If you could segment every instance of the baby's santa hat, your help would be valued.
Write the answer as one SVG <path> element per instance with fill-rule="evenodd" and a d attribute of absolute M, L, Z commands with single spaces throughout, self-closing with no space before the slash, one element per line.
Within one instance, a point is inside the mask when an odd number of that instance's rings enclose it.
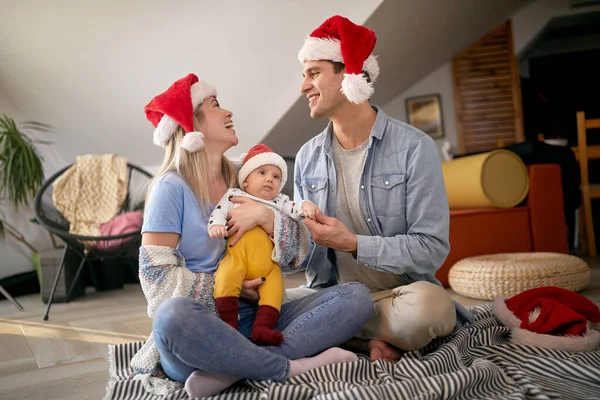
<path fill-rule="evenodd" d="M 588 299 L 572 291 L 554 286 L 548 286 L 525 291 L 508 299 L 502 297 L 494 299 L 493 310 L 498 319 L 507 327 L 512 328 L 511 337 L 511 343 L 529 345 L 569 351 L 591 351 L 600 346 L 600 331 L 598 331 L 600 320 L 600 310 L 597 305 Z"/>
<path fill-rule="evenodd" d="M 197 76 L 191 73 L 172 84 L 166 91 L 153 98 L 144 108 L 147 119 L 155 126 L 154 137 L 154 144 L 164 147 L 169 140 L 175 133 L 179 125 L 184 128 L 185 134 L 181 147 L 190 152 L 194 152 L 204 147 L 204 135 L 194 130 L 194 110 L 207 98 L 212 96 L 216 97 L 216 90 L 208 84 L 199 80 Z"/>
<path fill-rule="evenodd" d="M 280 168 L 281 172 L 281 184 L 279 190 L 283 189 L 287 180 L 287 164 L 281 156 L 274 152 L 267 146 L 264 144 L 258 144 L 251 148 L 248 153 L 244 153 L 240 157 L 242 160 L 242 165 L 239 172 L 239 179 L 240 183 L 244 182 L 251 172 L 264 165 L 274 165 Z"/>
<path fill-rule="evenodd" d="M 349 100 L 354 103 L 360 103 L 368 100 L 374 93 L 373 84 L 379 76 L 379 66 L 375 57 L 372 53 L 376 43 L 376 37 L 375 32 L 365 27 L 355 24 L 345 17 L 337 15 L 327 19 L 323 24 L 312 32 L 305 42 L 298 55 L 299 61 L 303 63 L 308 60 L 326 60 L 344 63 L 346 68 L 342 85 L 342 91 Z M 368 77 L 364 76 L 363 71 L 367 73 Z"/>

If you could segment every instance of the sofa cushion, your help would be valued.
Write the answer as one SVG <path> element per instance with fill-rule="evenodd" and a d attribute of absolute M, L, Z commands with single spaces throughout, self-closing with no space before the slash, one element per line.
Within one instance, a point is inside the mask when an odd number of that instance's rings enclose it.
<path fill-rule="evenodd" d="M 442 167 L 449 205 L 451 209 L 462 209 L 499 207 L 506 208 L 514 207 L 523 201 L 527 195 L 529 187 L 529 178 L 527 168 L 521 159 L 513 153 L 505 150 L 495 150 L 489 152 L 471 156 L 462 157 L 442 163 Z"/>

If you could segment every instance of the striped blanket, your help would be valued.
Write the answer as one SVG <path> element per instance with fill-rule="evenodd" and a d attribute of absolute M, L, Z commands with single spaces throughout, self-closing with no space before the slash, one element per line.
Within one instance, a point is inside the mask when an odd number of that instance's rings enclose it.
<path fill-rule="evenodd" d="M 600 350 L 586 353 L 573 353 L 528 346 L 508 344 L 509 330 L 493 315 L 490 304 L 472 308 L 476 320 L 471 324 L 458 330 L 442 341 L 433 343 L 420 351 L 407 353 L 397 364 L 381 361 L 372 362 L 364 358 L 356 362 L 322 367 L 281 383 L 269 381 L 244 380 L 212 399 L 232 400 L 284 399 L 288 400 L 313 399 L 329 400 L 348 399 L 492 399 L 600 399 Z M 146 394 L 141 381 L 128 379 L 130 372 L 129 361 L 143 342 L 132 343 L 110 346 L 111 374 L 107 389 L 106 400 L 153 399 L 172 400 L 188 398 L 182 388 L 167 398 Z"/>

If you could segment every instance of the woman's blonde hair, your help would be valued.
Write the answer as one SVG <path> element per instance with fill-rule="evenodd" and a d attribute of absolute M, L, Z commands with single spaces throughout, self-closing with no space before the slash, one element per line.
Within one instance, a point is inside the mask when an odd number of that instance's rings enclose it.
<path fill-rule="evenodd" d="M 193 191 L 202 209 L 204 214 L 209 215 L 210 195 L 209 186 L 210 182 L 209 169 L 210 154 L 203 148 L 195 152 L 189 152 L 181 147 L 181 143 L 185 133 L 183 128 L 180 125 L 177 130 L 167 143 L 165 147 L 165 155 L 161 166 L 155 177 L 150 184 L 150 189 L 156 181 L 169 172 L 176 171 L 187 183 Z M 237 172 L 235 167 L 231 161 L 226 157 L 222 155 L 221 170 L 225 183 L 229 188 L 236 187 L 238 183 Z M 198 107 L 194 116 L 194 129 L 199 132 L 199 126 L 204 116 Z"/>

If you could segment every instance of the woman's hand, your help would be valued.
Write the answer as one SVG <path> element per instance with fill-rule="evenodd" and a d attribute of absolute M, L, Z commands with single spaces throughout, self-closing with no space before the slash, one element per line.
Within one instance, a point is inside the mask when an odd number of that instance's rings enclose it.
<path fill-rule="evenodd" d="M 230 244 L 232 246 L 236 244 L 245 232 L 259 225 L 270 235 L 273 233 L 274 215 L 273 211 L 257 203 L 253 200 L 249 198 L 240 196 L 235 196 L 231 198 L 232 202 L 241 204 L 229 213 L 227 225 L 228 229 L 228 237 L 236 234 Z"/>
<path fill-rule="evenodd" d="M 257 290 L 259 285 L 264 282 L 265 278 L 255 278 L 257 279 L 243 281 L 242 286 L 242 290 L 240 296 L 242 298 L 255 301 L 258 301 L 260 297 Z"/>

